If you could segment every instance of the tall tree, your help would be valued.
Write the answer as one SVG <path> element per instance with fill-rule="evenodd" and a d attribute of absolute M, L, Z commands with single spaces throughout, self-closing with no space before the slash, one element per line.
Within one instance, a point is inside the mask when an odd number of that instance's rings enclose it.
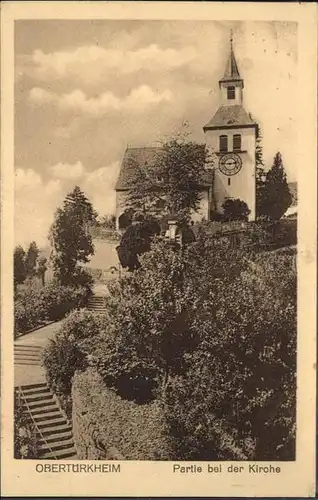
<path fill-rule="evenodd" d="M 262 209 L 264 202 L 264 190 L 266 175 L 264 165 L 263 157 L 262 134 L 260 127 L 257 127 L 256 136 L 256 147 L 255 151 L 256 167 L 256 215 L 258 219 L 262 214 Z"/>
<path fill-rule="evenodd" d="M 55 219 L 52 225 L 49 236 L 53 249 L 52 259 L 54 274 L 55 278 L 62 284 L 75 284 L 78 277 L 78 263 L 85 263 L 89 261 L 89 256 L 94 254 L 94 247 L 92 242 L 92 238 L 88 231 L 89 224 L 95 224 L 97 215 L 92 205 L 80 188 L 76 186 L 73 191 L 66 196 L 62 208 L 58 208 L 55 215 Z"/>
<path fill-rule="evenodd" d="M 274 158 L 273 166 L 266 175 L 266 179 L 264 187 L 264 193 L 262 207 L 262 215 L 274 221 L 279 220 L 286 211 L 292 202 L 292 197 L 288 185 L 281 154 L 278 151 Z"/>
<path fill-rule="evenodd" d="M 25 257 L 25 252 L 21 245 L 15 247 L 14 252 L 14 288 L 16 289 L 17 285 L 23 283 L 26 278 Z"/>
<path fill-rule="evenodd" d="M 34 276 L 36 269 L 37 262 L 39 255 L 39 250 L 37 246 L 35 241 L 31 242 L 25 256 L 25 265 L 27 276 Z"/>
<path fill-rule="evenodd" d="M 134 172 L 131 189 L 127 197 L 127 205 L 134 210 L 140 210 L 149 215 L 168 215 L 172 213 L 177 214 L 182 218 L 188 218 L 192 210 L 197 211 L 200 204 L 200 193 L 205 170 L 211 161 L 207 150 L 204 145 L 195 143 L 180 135 L 166 141 L 155 154 L 154 162 L 145 169 L 136 164 L 132 165 Z"/>

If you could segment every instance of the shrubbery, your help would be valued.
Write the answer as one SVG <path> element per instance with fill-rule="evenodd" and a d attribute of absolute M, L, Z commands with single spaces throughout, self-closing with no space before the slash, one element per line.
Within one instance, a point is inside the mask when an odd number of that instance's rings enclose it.
<path fill-rule="evenodd" d="M 87 366 L 86 349 L 84 341 L 91 338 L 99 334 L 101 330 L 105 328 L 105 323 L 106 319 L 103 315 L 99 315 L 85 309 L 77 311 L 73 311 L 63 322 L 60 330 L 54 339 L 50 339 L 49 343 L 43 354 L 43 362 L 46 372 L 46 376 L 48 384 L 57 395 L 65 411 L 69 416 L 71 409 L 71 398 L 72 378 L 76 370 L 82 370 Z"/>
<path fill-rule="evenodd" d="M 40 289 L 36 288 L 30 281 L 25 288 L 17 293 L 15 299 L 15 308 L 14 312 L 15 322 L 15 330 L 16 334 L 23 333 L 32 328 L 46 321 L 53 321 L 62 319 L 70 310 L 84 306 L 91 292 L 87 286 L 79 286 L 75 287 L 69 286 L 63 286 L 56 283 L 52 282 Z"/>
<path fill-rule="evenodd" d="M 220 458 L 285 459 L 293 457 L 295 408 L 296 278 L 291 256 L 260 256 L 256 258 L 243 249 L 230 247 L 226 240 L 210 238 L 200 233 L 196 242 L 180 253 L 165 243 L 157 243 L 142 259 L 142 268 L 113 288 L 108 304 L 109 320 L 107 332 L 97 337 L 92 345 L 91 362 L 95 363 L 106 383 L 124 397 L 133 397 L 140 402 L 163 397 L 172 434 L 179 439 L 179 455 L 186 459 Z"/>
<path fill-rule="evenodd" d="M 38 446 L 35 426 L 31 423 L 27 414 L 24 410 L 22 401 L 18 393 L 15 390 L 14 395 L 14 458 L 19 459 L 32 459 L 38 457 Z"/>

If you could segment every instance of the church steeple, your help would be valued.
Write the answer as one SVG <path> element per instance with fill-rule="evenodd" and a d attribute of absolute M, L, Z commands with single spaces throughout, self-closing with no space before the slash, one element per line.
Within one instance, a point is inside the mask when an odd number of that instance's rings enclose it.
<path fill-rule="evenodd" d="M 225 105 L 241 105 L 243 98 L 243 94 L 242 90 L 244 86 L 244 82 L 240 75 L 234 52 L 233 47 L 233 35 L 231 30 L 230 45 L 230 52 L 223 76 L 219 83 L 222 95 L 222 104 Z"/>

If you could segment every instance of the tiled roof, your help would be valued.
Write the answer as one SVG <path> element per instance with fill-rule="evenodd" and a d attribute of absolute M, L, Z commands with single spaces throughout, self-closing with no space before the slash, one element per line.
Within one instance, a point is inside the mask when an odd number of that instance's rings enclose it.
<path fill-rule="evenodd" d="M 127 148 L 124 155 L 119 175 L 115 189 L 118 190 L 127 190 L 130 188 L 134 178 L 134 173 L 137 165 L 142 168 L 154 165 L 158 156 L 163 153 L 163 149 L 159 147 L 142 147 L 140 148 Z M 206 171 L 204 175 L 202 185 L 205 186 L 211 186 L 212 182 L 212 171 Z"/>
<path fill-rule="evenodd" d="M 222 127 L 226 128 L 230 128 L 233 126 L 244 126 L 242 127 L 251 126 L 256 126 L 256 123 L 241 105 L 233 105 L 231 106 L 223 106 L 219 108 L 213 117 L 204 127 L 204 129 L 212 129 Z"/>
<path fill-rule="evenodd" d="M 231 51 L 228 59 L 223 78 L 219 81 L 235 81 L 242 80 L 240 75 L 233 50 L 231 47 Z"/>

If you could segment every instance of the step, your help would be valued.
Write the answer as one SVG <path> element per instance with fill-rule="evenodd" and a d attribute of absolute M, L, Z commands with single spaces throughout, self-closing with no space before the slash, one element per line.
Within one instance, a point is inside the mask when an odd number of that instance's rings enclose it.
<path fill-rule="evenodd" d="M 40 357 L 42 353 L 42 348 L 41 350 L 29 349 L 25 349 L 15 346 L 14 349 L 14 353 L 19 353 L 27 356 L 32 355 L 38 356 Z"/>
<path fill-rule="evenodd" d="M 72 458 L 76 461 L 77 457 L 76 449 L 74 447 L 67 450 L 59 450 L 51 452 L 43 453 L 43 455 L 41 454 L 39 458 L 41 459 L 45 459 L 47 460 L 51 458 Z"/>
<path fill-rule="evenodd" d="M 46 387 L 42 387 L 44 388 L 25 390 L 23 390 L 22 394 L 24 395 L 26 399 L 30 399 L 28 398 L 35 396 L 33 397 L 48 396 L 52 396 L 52 394 L 50 390 Z"/>
<path fill-rule="evenodd" d="M 44 388 L 48 389 L 48 387 L 46 383 L 38 383 L 36 384 L 23 385 L 19 387 L 24 391 L 31 390 L 31 389 Z"/>
<path fill-rule="evenodd" d="M 39 361 L 31 361 L 22 359 L 20 360 L 15 360 L 15 363 L 18 365 L 34 365 L 41 366 L 41 362 Z"/>
<path fill-rule="evenodd" d="M 45 453 L 38 458 L 43 459 L 50 459 L 58 458 L 60 459 L 65 458 L 70 458 L 77 459 L 77 453 L 75 447 L 73 447 L 68 450 L 59 450 Z"/>
<path fill-rule="evenodd" d="M 39 429 L 42 431 L 37 433 L 38 436 L 41 440 L 42 436 L 46 439 L 48 437 L 56 437 L 60 434 L 64 434 L 67 432 L 72 432 L 72 429 L 68 423 L 66 424 L 62 424 L 55 427 L 53 428 L 55 429 L 50 428 L 46 430 L 42 429 Z"/>
<path fill-rule="evenodd" d="M 44 443 L 39 445 L 41 452 L 46 452 L 62 450 L 74 448 L 74 441 L 72 436 L 70 439 L 59 442 L 51 443 Z"/>
<path fill-rule="evenodd" d="M 38 415 L 50 414 L 51 413 L 57 411 L 55 412 L 60 412 L 59 407 L 58 409 L 57 405 L 53 406 L 53 405 L 48 407 L 44 407 L 41 409 L 35 408 L 37 409 L 30 408 L 32 416 L 35 417 Z"/>
<path fill-rule="evenodd" d="M 41 415 L 35 415 L 32 413 L 33 420 L 37 423 L 39 423 L 49 421 L 56 420 L 61 418 L 61 413 L 58 408 L 57 406 L 55 412 L 47 413 L 45 413 Z"/>
<path fill-rule="evenodd" d="M 23 389 L 23 394 L 26 395 L 32 395 L 43 394 L 45 393 L 49 394 L 51 393 L 48 387 L 46 386 L 44 386 L 40 388 L 37 388 Z"/>
<path fill-rule="evenodd" d="M 59 443 L 63 441 L 67 441 L 71 439 L 73 439 L 72 431 L 70 430 L 68 431 L 67 431 L 50 436 L 50 435 L 45 436 L 45 441 L 42 440 L 44 439 L 40 439 L 39 442 L 40 445 L 45 443 L 46 442 L 53 445 L 55 443 Z"/>
<path fill-rule="evenodd" d="M 49 401 L 53 400 L 53 396 L 52 394 L 48 392 L 49 393 L 44 393 L 41 395 L 36 395 L 34 396 L 30 394 L 24 395 L 24 398 L 28 404 L 33 402 L 46 401 L 46 400 Z"/>
<path fill-rule="evenodd" d="M 51 421 L 47 421 L 49 422 L 44 421 L 43 423 L 36 422 L 36 424 L 39 430 L 42 432 L 42 429 L 45 430 L 50 428 L 54 428 L 55 426 L 64 425 L 64 424 L 67 425 L 67 421 L 65 417 L 60 415 L 58 419 Z M 52 429 L 51 430 L 52 433 Z"/>
<path fill-rule="evenodd" d="M 17 348 L 22 349 L 27 351 L 28 350 L 37 350 L 41 351 L 43 348 L 42 346 L 32 345 L 28 345 L 15 343 L 14 346 L 14 348 Z"/>
<path fill-rule="evenodd" d="M 28 400 L 28 406 L 30 409 L 31 410 L 35 408 L 38 409 L 42 408 L 46 408 L 49 406 L 56 406 L 56 402 L 52 397 L 52 400 L 49 400 L 41 402 L 29 402 Z"/>

